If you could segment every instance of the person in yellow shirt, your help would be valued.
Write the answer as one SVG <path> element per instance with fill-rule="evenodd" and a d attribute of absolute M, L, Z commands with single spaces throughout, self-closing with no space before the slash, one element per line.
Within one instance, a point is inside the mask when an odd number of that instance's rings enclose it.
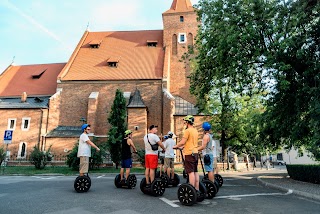
<path fill-rule="evenodd" d="M 183 136 L 182 140 L 176 145 L 173 147 L 174 149 L 182 147 L 184 147 L 183 151 L 185 156 L 185 169 L 188 175 L 189 181 L 190 184 L 195 187 L 196 190 L 199 191 L 199 176 L 197 168 L 198 164 L 198 132 L 193 126 L 194 122 L 194 118 L 192 115 L 188 115 L 183 119 L 184 121 L 184 125 L 186 129 Z"/>

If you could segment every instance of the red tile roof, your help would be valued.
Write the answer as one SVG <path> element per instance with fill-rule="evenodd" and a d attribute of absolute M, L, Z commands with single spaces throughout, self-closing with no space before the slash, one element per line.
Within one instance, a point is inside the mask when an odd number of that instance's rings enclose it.
<path fill-rule="evenodd" d="M 56 92 L 57 82 L 57 77 L 58 75 L 66 64 L 67 63 L 57 63 L 53 64 L 48 64 L 26 65 L 17 66 L 11 65 L 5 70 L 0 77 L 0 97 L 10 97 L 21 96 L 22 92 L 26 92 L 28 96 L 32 95 L 37 96 L 52 95 Z M 39 78 L 35 78 L 32 76 L 40 76 Z M 44 73 L 40 75 L 43 71 Z"/>
<path fill-rule="evenodd" d="M 184 12 L 191 12 L 195 10 L 192 5 L 190 1 L 191 0 L 174 0 L 172 4 L 170 9 L 163 13 L 167 13 Z"/>
<path fill-rule="evenodd" d="M 145 31 L 128 31 L 106 32 L 85 32 L 76 49 L 75 50 L 66 66 L 59 76 L 62 81 L 77 80 L 128 80 L 151 79 L 162 79 L 164 59 L 163 38 L 163 30 L 147 30 Z M 91 48 L 90 43 L 91 41 L 102 41 L 99 48 Z M 147 40 L 158 41 L 157 47 L 147 47 Z M 108 67 L 108 61 L 117 59 L 118 63 L 117 67 Z"/>

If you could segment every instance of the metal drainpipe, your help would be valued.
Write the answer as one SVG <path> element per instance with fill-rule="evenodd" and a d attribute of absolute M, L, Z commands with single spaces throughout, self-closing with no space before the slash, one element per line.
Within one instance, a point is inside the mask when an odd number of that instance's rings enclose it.
<path fill-rule="evenodd" d="M 40 142 L 41 134 L 42 124 L 43 110 L 44 109 L 40 108 L 41 113 L 40 122 L 39 130 L 38 139 L 38 147 L 41 151 L 42 148 L 40 148 Z"/>
<path fill-rule="evenodd" d="M 163 78 L 161 81 L 161 100 L 162 104 L 161 113 L 161 122 L 162 120 L 161 124 L 162 122 L 161 127 L 161 134 L 165 135 L 163 133 L 164 119 L 163 114 L 164 110 L 163 112 L 164 105 L 163 100 L 164 100 L 163 95 L 164 97 L 163 88 Z"/>

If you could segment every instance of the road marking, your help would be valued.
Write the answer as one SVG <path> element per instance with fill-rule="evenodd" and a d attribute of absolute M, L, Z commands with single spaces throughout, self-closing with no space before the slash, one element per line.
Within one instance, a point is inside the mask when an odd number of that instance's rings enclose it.
<path fill-rule="evenodd" d="M 98 179 L 104 177 L 106 175 L 101 175 L 103 176 L 99 176 L 97 177 Z"/>
<path fill-rule="evenodd" d="M 0 197 L 3 197 L 7 195 L 7 193 L 2 193 L 4 194 L 0 194 Z"/>
<path fill-rule="evenodd" d="M 171 206 L 176 208 L 177 207 L 181 207 L 179 205 L 175 204 L 175 202 L 179 202 L 179 200 L 177 200 L 171 201 L 163 197 L 159 198 L 159 199 Z"/>
<path fill-rule="evenodd" d="M 262 193 L 254 194 L 238 195 L 222 196 L 215 197 L 215 199 L 225 199 L 236 198 L 247 197 L 262 196 L 277 195 L 288 195 L 293 193 L 292 189 L 291 191 L 290 189 L 287 193 Z"/>
<path fill-rule="evenodd" d="M 47 180 L 55 178 L 56 177 L 44 177 L 32 176 L 32 177 L 40 179 L 47 179 Z"/>

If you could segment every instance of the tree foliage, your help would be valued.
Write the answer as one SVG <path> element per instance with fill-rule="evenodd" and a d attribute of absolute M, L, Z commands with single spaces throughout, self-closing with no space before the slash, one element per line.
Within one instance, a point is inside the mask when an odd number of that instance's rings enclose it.
<path fill-rule="evenodd" d="M 111 106 L 111 111 L 108 118 L 108 122 L 110 123 L 111 127 L 109 130 L 108 134 L 107 147 L 111 155 L 111 160 L 115 163 L 117 168 L 121 160 L 121 142 L 124 137 L 124 133 L 126 129 L 126 101 L 121 90 L 117 89 L 112 107 Z"/>
<path fill-rule="evenodd" d="M 221 118 L 223 126 L 232 126 L 232 122 L 227 121 L 234 113 L 231 102 L 235 99 L 229 95 L 236 94 L 241 97 L 247 96 L 251 98 L 257 94 L 268 92 L 265 96 L 267 106 L 262 118 L 258 119 L 260 125 L 256 127 L 259 139 L 263 146 L 277 147 L 285 145 L 288 147 L 305 148 L 314 154 L 315 158 L 320 159 L 320 123 L 320 105 L 318 97 L 320 81 L 319 62 L 320 52 L 319 47 L 320 21 L 319 17 L 320 3 L 316 0 L 217 0 L 199 0 L 198 13 L 202 23 L 199 29 L 196 41 L 196 48 L 197 52 L 191 75 L 191 93 L 196 94 L 199 110 L 204 111 L 207 107 L 209 102 L 212 98 L 212 91 L 218 90 L 221 97 L 220 101 L 222 105 Z M 248 134 L 248 127 L 242 124 L 241 128 Z M 239 141 L 243 142 L 240 136 Z M 225 127 L 221 127 L 222 132 Z"/>

